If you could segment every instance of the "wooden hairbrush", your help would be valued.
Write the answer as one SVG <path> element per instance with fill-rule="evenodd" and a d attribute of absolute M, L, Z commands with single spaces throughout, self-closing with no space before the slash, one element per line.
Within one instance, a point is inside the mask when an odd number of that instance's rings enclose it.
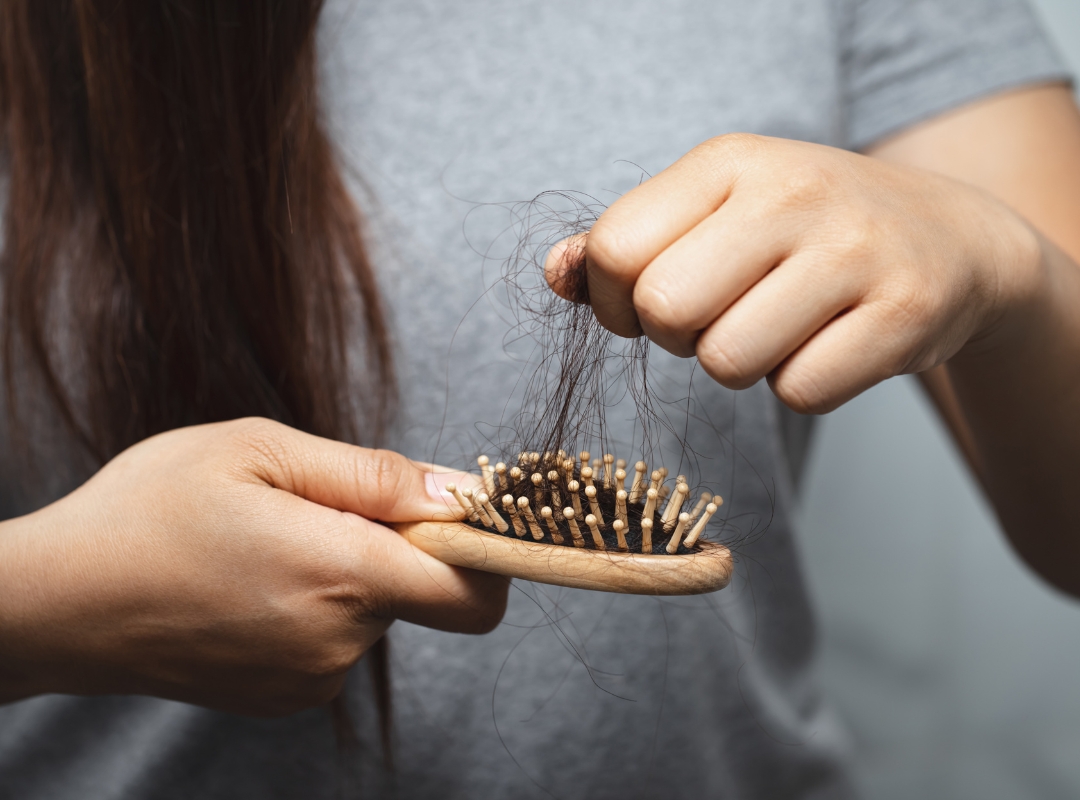
<path fill-rule="evenodd" d="M 446 485 L 465 515 L 462 521 L 407 523 L 394 527 L 415 546 L 446 563 L 548 584 L 631 594 L 686 595 L 716 591 L 727 586 L 733 568 L 729 548 L 702 538 L 707 524 L 723 500 L 703 491 L 693 508 L 683 511 L 690 491 L 682 475 L 669 486 L 666 469 L 660 468 L 647 475 L 646 463 L 637 461 L 630 490 L 626 489 L 626 462 L 609 454 L 590 462 L 590 453 L 582 451 L 576 461 L 561 450 L 556 453 L 522 453 L 510 470 L 501 462 L 492 467 L 486 455 L 477 459 L 482 474 L 475 489 Z"/>

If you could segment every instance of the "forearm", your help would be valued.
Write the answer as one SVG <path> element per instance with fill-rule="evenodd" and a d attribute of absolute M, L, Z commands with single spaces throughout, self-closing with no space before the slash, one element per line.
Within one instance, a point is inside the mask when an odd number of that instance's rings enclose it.
<path fill-rule="evenodd" d="M 998 327 L 966 347 L 947 363 L 948 378 L 967 427 L 974 466 L 1014 547 L 1035 570 L 1061 590 L 1080 597 L 1080 493 L 1071 489 L 1080 485 L 1080 267 L 1058 248 L 1040 236 L 1038 280 L 1031 295 L 1003 318 Z"/>
<path fill-rule="evenodd" d="M 50 691 L 42 669 L 34 664 L 29 652 L 32 648 L 27 636 L 29 624 L 25 610 L 30 603 L 27 594 L 33 590 L 27 579 L 25 564 L 25 543 L 29 525 L 27 517 L 0 522 L 0 703 L 5 703 Z"/>
<path fill-rule="evenodd" d="M 1073 533 L 1080 530 L 1080 504 L 1075 497 L 1080 458 L 1080 257 L 1080 118 L 1068 86 L 1030 87 L 983 100 L 926 123 L 872 149 L 872 155 L 885 160 L 928 169 L 978 187 L 1003 200 L 1052 242 L 1033 249 L 1037 279 L 1007 323 L 971 344 L 923 381 L 990 497 L 1011 541 L 1027 561 L 1058 588 L 1080 594 L 1080 548 Z"/>

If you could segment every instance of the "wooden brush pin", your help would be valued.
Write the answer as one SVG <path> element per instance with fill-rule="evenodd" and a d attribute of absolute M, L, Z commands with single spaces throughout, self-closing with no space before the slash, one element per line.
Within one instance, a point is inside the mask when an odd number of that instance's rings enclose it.
<path fill-rule="evenodd" d="M 549 529 L 553 542 L 557 545 L 563 544 L 564 539 L 553 519 L 553 513 L 551 507 L 545 506 L 541 508 L 541 515 Z"/>
<path fill-rule="evenodd" d="M 584 450 L 579 453 L 579 457 L 580 467 L 582 468 L 586 467 L 590 465 L 590 457 L 591 455 L 589 451 L 584 451 Z"/>
<path fill-rule="evenodd" d="M 689 486 L 683 482 L 679 482 L 676 487 L 662 515 L 661 522 L 666 529 L 670 526 L 675 524 L 684 502 L 689 493 Z"/>
<path fill-rule="evenodd" d="M 654 470 L 650 476 L 650 480 L 649 489 L 656 491 L 658 494 L 662 483 L 663 477 L 660 470 Z"/>
<path fill-rule="evenodd" d="M 535 489 L 535 501 L 538 506 L 542 506 L 544 502 L 543 476 L 538 472 L 534 472 L 531 476 L 531 481 Z"/>
<path fill-rule="evenodd" d="M 603 459 L 603 487 L 606 489 L 611 489 L 612 487 L 613 467 L 615 459 L 613 454 L 604 454 Z"/>
<path fill-rule="evenodd" d="M 506 493 L 502 498 L 502 503 L 506 512 L 510 516 L 516 535 L 520 538 L 525 535 L 525 527 L 523 522 L 518 513 L 515 501 L 512 495 Z"/>
<path fill-rule="evenodd" d="M 713 495 L 707 491 L 702 491 L 698 501 L 690 513 L 690 524 L 692 525 L 705 507 L 712 499 Z"/>
<path fill-rule="evenodd" d="M 589 486 L 585 488 L 585 493 L 590 505 L 591 514 L 602 528 L 605 524 L 597 498 L 597 491 L 595 486 Z"/>
<path fill-rule="evenodd" d="M 466 514 L 471 522 L 476 522 L 480 520 L 479 516 L 473 507 L 471 502 L 466 498 L 454 483 L 448 483 L 445 489 L 452 494 L 461 507 L 465 510 Z"/>
<path fill-rule="evenodd" d="M 477 462 L 481 470 L 484 486 L 489 496 L 496 494 L 496 487 L 494 479 L 494 470 L 490 463 L 490 458 L 486 455 L 482 455 L 477 458 Z"/>
<path fill-rule="evenodd" d="M 585 546 L 584 539 L 578 526 L 575 518 L 576 514 L 574 509 L 568 507 L 563 509 L 563 515 L 570 528 L 574 546 L 581 548 Z"/>
<path fill-rule="evenodd" d="M 559 475 L 556 470 L 549 471 L 547 476 L 550 488 L 551 501 L 553 507 L 557 508 L 561 506 L 561 498 L 558 489 Z"/>
<path fill-rule="evenodd" d="M 597 518 L 592 514 L 585 516 L 585 521 L 592 534 L 594 546 L 597 550 L 606 551 L 606 545 L 597 524 Z"/>
<path fill-rule="evenodd" d="M 614 485 L 617 490 L 625 491 L 626 487 L 625 485 L 627 474 L 624 468 L 620 467 L 615 471 L 615 483 Z"/>
<path fill-rule="evenodd" d="M 590 467 L 583 467 L 580 472 L 581 480 L 586 486 L 594 486 L 593 482 L 594 470 Z"/>
<path fill-rule="evenodd" d="M 649 488 L 646 494 L 646 502 L 642 514 L 642 520 L 648 520 L 651 524 L 653 521 L 653 517 L 658 500 L 658 491 L 653 488 Z"/>
<path fill-rule="evenodd" d="M 580 486 L 577 480 L 573 480 L 568 483 L 567 488 L 570 494 L 573 507 L 578 517 L 582 517 L 582 510 L 578 493 Z"/>
<path fill-rule="evenodd" d="M 539 541 L 543 539 L 543 532 L 538 523 L 532 511 L 527 497 L 523 496 L 517 500 L 517 505 L 520 513 L 524 516 L 534 540 Z"/>
<path fill-rule="evenodd" d="M 621 488 L 616 494 L 616 510 L 615 512 L 617 520 L 621 522 L 624 528 L 628 527 L 627 506 L 627 492 Z"/>
<path fill-rule="evenodd" d="M 696 544 L 712 515 L 716 512 L 718 505 L 710 502 L 706 506 L 704 514 L 694 526 L 684 543 L 687 548 L 692 547 Z"/>
<path fill-rule="evenodd" d="M 510 487 L 507 478 L 507 465 L 503 462 L 498 462 L 495 466 L 496 482 L 498 487 L 498 491 L 504 492 L 509 491 Z"/>
<path fill-rule="evenodd" d="M 658 470 L 660 473 L 660 479 L 656 488 L 657 488 L 659 496 L 658 499 L 658 506 L 665 501 L 671 490 L 666 484 L 666 480 L 668 473 L 667 468 L 662 467 Z"/>
<path fill-rule="evenodd" d="M 683 533 L 686 528 L 689 521 L 689 514 L 685 512 L 678 515 L 677 524 L 666 548 L 667 554 L 675 554 L 678 550 L 681 538 Z"/>
<path fill-rule="evenodd" d="M 481 493 L 478 498 L 481 505 L 492 521 L 496 529 L 501 533 L 505 533 L 509 530 L 509 526 L 504 519 L 491 502 L 489 495 L 485 493 Z"/>
<path fill-rule="evenodd" d="M 514 466 L 509 470 L 509 474 L 512 486 L 516 486 L 522 479 L 524 474 L 519 466 Z"/>
<path fill-rule="evenodd" d="M 642 547 L 641 552 L 644 554 L 652 554 L 653 547 L 652 544 L 652 538 L 653 520 L 642 518 L 641 523 Z"/>
<path fill-rule="evenodd" d="M 670 486 L 665 483 L 667 470 L 662 468 L 662 480 L 661 485 L 659 488 L 659 502 L 662 503 L 666 500 L 671 493 L 672 490 Z M 680 475 L 676 479 L 675 484 L 678 485 L 680 483 L 685 482 L 685 476 Z"/>
<path fill-rule="evenodd" d="M 487 512 L 480 500 L 480 492 L 476 492 L 466 489 L 462 493 L 470 502 L 480 519 L 481 523 L 490 528 L 495 528 L 494 522 Z"/>
<path fill-rule="evenodd" d="M 624 531 L 626 527 L 625 523 L 620 518 L 613 521 L 612 526 L 617 538 L 618 546 L 618 550 L 621 552 L 629 552 L 629 547 L 625 537 Z"/>
<path fill-rule="evenodd" d="M 638 461 L 635 465 L 635 475 L 629 495 L 628 502 L 632 504 L 637 503 L 641 495 L 644 491 L 644 478 L 647 468 L 645 461 Z"/>

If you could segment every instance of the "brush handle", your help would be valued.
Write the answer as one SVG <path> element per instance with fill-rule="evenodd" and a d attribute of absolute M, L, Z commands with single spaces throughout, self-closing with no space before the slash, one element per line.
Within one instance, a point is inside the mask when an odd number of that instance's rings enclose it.
<path fill-rule="evenodd" d="M 445 563 L 546 584 L 619 593 L 657 595 L 690 595 L 716 591 L 728 585 L 732 571 L 732 558 L 729 550 L 722 545 L 706 541 L 698 542 L 693 553 L 685 555 L 651 555 L 600 551 L 536 542 L 484 532 L 459 522 L 415 522 L 392 526 L 413 545 Z"/>

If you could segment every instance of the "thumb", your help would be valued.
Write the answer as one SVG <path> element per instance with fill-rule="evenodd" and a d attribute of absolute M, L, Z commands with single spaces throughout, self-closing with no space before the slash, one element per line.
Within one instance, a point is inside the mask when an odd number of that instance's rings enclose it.
<path fill-rule="evenodd" d="M 367 519 L 388 522 L 461 519 L 464 512 L 444 487 L 453 481 L 465 486 L 476 480 L 475 476 L 412 461 L 393 451 L 364 448 L 308 434 L 269 420 L 245 420 L 238 434 L 255 457 L 247 466 L 253 476 L 269 485 L 328 508 L 350 512 Z"/>
<path fill-rule="evenodd" d="M 585 247 L 588 233 L 578 233 L 557 242 L 548 252 L 544 266 L 545 278 L 551 289 L 562 298 L 577 303 L 587 304 L 589 300 L 588 284 L 585 259 Z"/>

